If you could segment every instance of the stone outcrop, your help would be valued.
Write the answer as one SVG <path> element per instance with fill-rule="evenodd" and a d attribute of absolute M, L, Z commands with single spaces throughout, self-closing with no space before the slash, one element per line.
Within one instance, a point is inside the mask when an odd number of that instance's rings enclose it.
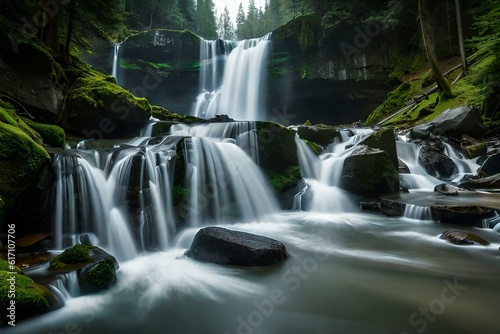
<path fill-rule="evenodd" d="M 414 127 L 411 132 L 412 138 L 421 137 L 423 133 L 427 133 L 460 139 L 465 134 L 475 138 L 481 138 L 486 132 L 486 128 L 483 123 L 480 114 L 476 109 L 472 109 L 466 106 L 446 110 L 430 122 Z"/>
<path fill-rule="evenodd" d="M 264 266 L 273 264 L 284 260 L 288 257 L 285 245 L 277 240 L 253 234 L 216 227 L 207 227 L 200 230 L 196 235 L 191 246 L 186 252 L 186 256 L 202 261 L 226 265 L 247 266 Z"/>
<path fill-rule="evenodd" d="M 341 187 L 346 190 L 356 194 L 368 196 L 378 196 L 382 194 L 395 192 L 399 190 L 399 176 L 398 171 L 389 157 L 386 152 L 379 149 L 374 149 L 363 145 L 353 151 L 351 155 L 344 160 L 341 179 Z"/>

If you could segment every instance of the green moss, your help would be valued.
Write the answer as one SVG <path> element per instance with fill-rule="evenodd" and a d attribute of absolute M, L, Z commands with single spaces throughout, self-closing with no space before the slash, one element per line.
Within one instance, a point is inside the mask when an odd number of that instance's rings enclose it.
<path fill-rule="evenodd" d="M 45 124 L 37 123 L 26 118 L 23 118 L 24 122 L 39 133 L 43 140 L 44 144 L 51 145 L 49 146 L 64 148 L 65 144 L 65 133 L 63 129 L 58 126 L 54 125 Z"/>
<path fill-rule="evenodd" d="M 16 110 L 11 104 L 0 100 L 0 122 L 6 123 L 19 128 L 23 131 L 37 143 L 41 145 L 43 143 L 42 138 L 39 133 L 30 127 L 22 118 L 17 115 Z"/>
<path fill-rule="evenodd" d="M 412 92 L 413 92 L 411 83 L 405 82 L 398 87 L 394 91 L 389 92 L 386 98 L 383 103 L 372 112 L 368 117 L 366 121 L 367 125 L 373 124 L 394 113 L 403 107 L 411 96 Z"/>
<path fill-rule="evenodd" d="M 202 123 L 206 121 L 197 117 L 189 115 L 180 115 L 169 111 L 165 108 L 160 106 L 153 105 L 151 112 L 152 116 L 160 120 L 167 121 L 174 121 L 186 124 Z"/>
<path fill-rule="evenodd" d="M 115 283 L 116 279 L 116 274 L 115 265 L 113 259 L 108 258 L 98 263 L 87 272 L 81 275 L 79 279 L 80 288 L 82 293 L 84 294 L 96 292 L 106 289 L 110 287 Z"/>
<path fill-rule="evenodd" d="M 6 271 L 0 270 L 0 306 L 4 311 L 10 304 L 9 292 L 10 290 L 10 281 L 7 280 L 14 277 L 15 281 L 15 295 L 16 319 L 28 318 L 35 315 L 42 313 L 49 310 L 50 306 L 47 298 L 50 294 L 49 290 L 45 287 L 36 283 L 30 278 L 22 274 L 11 275 Z"/>
<path fill-rule="evenodd" d="M 21 129 L 12 125 L 0 122 L 0 169 L 2 173 L 0 176 L 0 194 L 4 200 L 7 207 L 11 207 L 14 203 L 17 196 L 25 189 L 39 180 L 40 173 L 43 167 L 50 159 L 49 155 L 41 146 L 36 143 Z"/>
<path fill-rule="evenodd" d="M 396 138 L 393 128 L 387 127 L 382 129 L 371 134 L 359 143 L 369 146 L 368 147 L 380 149 L 386 152 L 395 167 L 398 168 L 399 162 L 397 154 L 396 143 Z"/>
<path fill-rule="evenodd" d="M 86 263 L 90 262 L 90 258 L 89 251 L 96 248 L 95 246 L 90 246 L 79 244 L 67 249 L 61 254 L 56 257 L 50 261 L 51 268 L 63 268 L 67 265 L 74 264 L 79 264 Z"/>
<path fill-rule="evenodd" d="M 0 258 L 0 271 L 5 271 L 12 272 L 21 273 L 21 270 L 17 267 L 15 265 L 13 270 L 12 270 L 8 261 Z"/>
<path fill-rule="evenodd" d="M 480 144 L 471 145 L 463 147 L 463 150 L 466 156 L 470 159 L 485 155 L 487 154 L 487 144 L 485 143 L 478 143 Z"/>
<path fill-rule="evenodd" d="M 270 170 L 266 171 L 272 187 L 276 192 L 281 192 L 283 189 L 297 185 L 298 181 L 301 179 L 300 168 L 299 166 L 290 166 L 282 173 L 278 173 Z"/>

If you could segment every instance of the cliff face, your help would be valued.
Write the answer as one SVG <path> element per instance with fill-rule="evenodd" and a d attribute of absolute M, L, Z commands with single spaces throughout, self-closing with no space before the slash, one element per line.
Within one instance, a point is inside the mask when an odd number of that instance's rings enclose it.
<path fill-rule="evenodd" d="M 393 85 L 388 79 L 391 65 L 388 51 L 390 47 L 389 37 L 381 33 L 381 27 L 376 24 L 371 24 L 361 27 L 342 27 L 328 31 L 323 31 L 320 24 L 314 15 L 300 17 L 279 28 L 272 33 L 273 49 L 269 69 L 269 84 L 268 107 L 272 109 L 284 110 L 296 117 L 292 122 L 302 122 L 309 119 L 315 122 L 326 122 L 332 124 L 346 123 L 366 118 L 368 112 L 382 102 Z"/>

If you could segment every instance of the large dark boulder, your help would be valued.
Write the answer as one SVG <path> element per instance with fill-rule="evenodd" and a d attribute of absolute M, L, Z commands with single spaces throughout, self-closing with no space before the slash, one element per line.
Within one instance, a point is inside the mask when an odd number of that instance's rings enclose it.
<path fill-rule="evenodd" d="M 270 265 L 286 259 L 288 255 L 284 244 L 276 240 L 269 238 L 249 233 L 231 230 L 219 227 L 208 227 L 200 230 L 196 235 L 191 246 L 186 252 L 187 256 L 201 261 L 227 265 L 248 266 L 261 266 Z"/>
<path fill-rule="evenodd" d="M 260 122 L 256 122 L 259 154 L 259 164 L 262 168 L 283 174 L 288 167 L 298 165 L 297 148 L 295 140 L 296 132 L 277 123 L 262 121 Z"/>
<path fill-rule="evenodd" d="M 78 135 L 83 137 L 97 139 L 104 139 L 126 137 L 131 137 L 139 135 L 141 128 L 147 124 L 151 115 L 152 108 L 147 99 L 136 97 L 130 92 L 117 85 L 112 77 L 90 77 L 78 78 L 68 91 L 65 101 L 62 122 L 65 128 Z"/>
<path fill-rule="evenodd" d="M 485 134 L 486 130 L 479 113 L 476 109 L 472 109 L 466 106 L 462 106 L 457 108 L 449 109 L 445 111 L 433 120 L 427 123 L 414 127 L 411 134 L 414 138 L 416 134 L 420 134 L 428 132 L 432 134 L 445 136 L 460 139 L 464 133 L 475 138 L 480 138 Z"/>
<path fill-rule="evenodd" d="M 396 168 L 399 168 L 399 162 L 397 154 L 396 145 L 396 140 L 393 128 L 383 128 L 378 131 L 372 133 L 367 137 L 360 142 L 360 144 L 366 145 L 372 148 L 377 148 L 385 151 Z"/>
<path fill-rule="evenodd" d="M 419 161 L 426 170 L 428 174 L 439 178 L 448 179 L 458 171 L 457 167 L 451 158 L 444 154 L 445 149 L 443 143 L 437 138 L 431 138 L 433 139 L 428 139 L 422 142 L 422 147 L 419 153 Z"/>
<path fill-rule="evenodd" d="M 359 148 L 355 149 L 351 155 L 344 160 L 341 179 L 341 187 L 346 190 L 359 195 L 378 196 L 382 194 L 394 192 L 399 190 L 399 176 L 398 171 L 386 152 L 382 150 L 370 148 L 361 144 Z"/>

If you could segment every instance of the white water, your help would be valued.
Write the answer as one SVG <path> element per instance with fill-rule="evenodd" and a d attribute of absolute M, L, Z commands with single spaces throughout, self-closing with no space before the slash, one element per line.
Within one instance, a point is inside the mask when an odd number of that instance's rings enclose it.
<path fill-rule="evenodd" d="M 222 53 L 217 50 L 217 45 L 221 45 L 221 41 L 208 41 L 202 40 L 200 47 L 201 51 L 200 88 L 201 92 L 196 101 L 194 115 L 203 118 L 211 118 L 218 114 L 225 114 L 237 120 L 261 120 L 265 118 L 261 97 L 263 90 L 263 77 L 267 62 L 270 33 L 262 38 L 239 41 L 236 47 L 229 53 Z"/>
<path fill-rule="evenodd" d="M 112 72 L 112 76 L 115 77 L 115 78 L 117 82 L 119 86 L 120 84 L 120 82 L 118 76 L 119 58 L 120 43 L 115 43 L 114 46 L 113 63 Z"/>

